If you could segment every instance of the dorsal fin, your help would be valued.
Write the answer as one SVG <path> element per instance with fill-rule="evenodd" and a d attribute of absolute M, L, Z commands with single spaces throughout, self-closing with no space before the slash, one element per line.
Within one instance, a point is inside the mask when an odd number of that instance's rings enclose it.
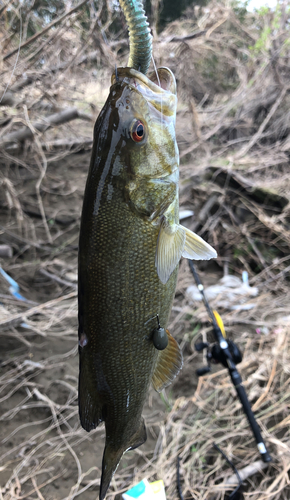
<path fill-rule="evenodd" d="M 168 345 L 163 351 L 159 351 L 156 365 L 154 373 L 152 379 L 152 383 L 154 388 L 157 392 L 161 392 L 163 388 L 167 387 L 171 383 L 182 367 L 183 359 L 181 351 L 177 342 L 171 335 L 167 329 L 166 331 L 168 338 Z"/>

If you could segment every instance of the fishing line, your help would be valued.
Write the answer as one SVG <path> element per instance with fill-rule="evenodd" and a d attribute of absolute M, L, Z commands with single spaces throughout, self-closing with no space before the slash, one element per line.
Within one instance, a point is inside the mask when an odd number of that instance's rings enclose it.
<path fill-rule="evenodd" d="M 20 30 L 19 39 L 19 45 L 16 59 L 11 75 L 9 80 L 4 91 L 2 96 L 0 100 L 0 104 L 2 101 L 3 97 L 4 97 L 9 86 L 15 71 L 17 65 L 20 52 L 20 49 L 22 41 L 22 22 L 21 5 L 19 8 Z"/>
<path fill-rule="evenodd" d="M 153 55 L 153 53 L 151 57 L 154 69 L 154 70 L 156 74 L 157 79 L 159 87 L 161 88 L 161 85 L 158 72 L 157 69 Z"/>
<path fill-rule="evenodd" d="M 157 79 L 159 87 L 162 88 L 161 86 L 161 82 L 160 81 L 159 76 L 155 62 L 153 55 L 152 53 L 151 57 L 154 69 Z M 163 107 L 162 94 L 161 95 L 161 119 L 160 117 L 161 131 L 163 127 L 162 126 Z"/>
<path fill-rule="evenodd" d="M 218 452 L 222 453 L 221 454 L 227 462 L 229 464 L 236 475 L 239 483 L 232 493 L 229 495 L 228 500 L 234 500 L 237 498 L 236 495 L 238 492 L 238 491 L 242 485 L 242 480 L 240 476 L 238 471 L 235 466 L 229 459 L 227 456 L 220 448 L 216 443 L 213 443 L 214 448 L 216 448 Z"/>
<path fill-rule="evenodd" d="M 242 485 L 242 480 L 240 476 L 238 471 L 235 466 L 229 459 L 227 456 L 220 448 L 216 443 L 213 443 L 214 448 L 220 453 L 231 467 L 237 477 L 238 483 L 237 487 L 236 487 L 228 497 L 228 500 L 236 500 L 238 491 Z M 180 462 L 181 460 L 179 455 L 177 458 L 177 467 L 176 471 L 177 473 L 176 477 L 177 483 L 177 489 L 178 495 L 180 500 L 184 500 L 184 498 L 182 492 L 180 478 Z"/>

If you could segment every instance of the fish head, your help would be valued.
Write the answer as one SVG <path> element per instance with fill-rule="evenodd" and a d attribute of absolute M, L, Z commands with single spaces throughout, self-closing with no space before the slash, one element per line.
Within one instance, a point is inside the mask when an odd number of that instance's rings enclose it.
<path fill-rule="evenodd" d="M 123 154 L 128 174 L 137 177 L 156 179 L 167 176 L 178 170 L 178 151 L 175 134 L 176 108 L 177 104 L 175 76 L 168 68 L 160 68 L 148 77 L 132 68 L 118 68 L 112 78 L 111 95 L 114 99 L 115 113 L 115 123 L 118 124 L 118 129 L 123 138 Z"/>

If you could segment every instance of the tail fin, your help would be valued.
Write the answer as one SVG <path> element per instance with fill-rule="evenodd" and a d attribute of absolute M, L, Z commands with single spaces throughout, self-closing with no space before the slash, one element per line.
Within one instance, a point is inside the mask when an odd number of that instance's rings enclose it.
<path fill-rule="evenodd" d="M 106 445 L 103 456 L 102 467 L 102 472 L 101 483 L 100 487 L 99 500 L 103 500 L 105 497 L 110 484 L 112 478 L 125 451 L 123 449 L 116 451 L 112 449 L 110 445 Z"/>
<path fill-rule="evenodd" d="M 103 456 L 102 467 L 102 472 L 101 483 L 100 487 L 99 500 L 103 500 L 105 497 L 112 478 L 116 470 L 123 455 L 126 451 L 131 450 L 136 448 L 145 442 L 147 438 L 146 429 L 143 418 L 142 419 L 138 430 L 132 437 L 127 445 L 127 446 L 119 448 L 118 450 L 114 450 L 110 444 L 106 444 Z"/>

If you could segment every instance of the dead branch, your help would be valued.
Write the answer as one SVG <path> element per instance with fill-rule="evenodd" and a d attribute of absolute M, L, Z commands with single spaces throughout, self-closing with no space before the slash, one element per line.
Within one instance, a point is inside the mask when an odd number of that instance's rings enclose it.
<path fill-rule="evenodd" d="M 273 105 L 270 111 L 260 126 L 257 132 L 247 144 L 237 153 L 235 157 L 236 159 L 240 158 L 246 154 L 260 138 L 263 131 L 278 108 L 282 102 L 289 88 L 285 86 L 282 90 L 278 98 Z"/>
<path fill-rule="evenodd" d="M 98 57 L 100 53 L 99 50 L 94 50 L 96 51 L 88 52 L 90 53 L 84 55 L 75 62 L 77 63 L 75 64 L 80 65 L 84 63 L 93 62 L 97 61 Z M 111 47 L 111 42 L 110 45 Z"/>
<path fill-rule="evenodd" d="M 26 320 L 28 317 L 39 313 L 45 309 L 53 307 L 60 302 L 75 297 L 77 292 L 75 291 L 68 294 L 52 300 L 46 302 L 38 305 L 20 313 L 12 315 L 7 319 L 1 320 L 0 325 L 1 327 L 10 325 L 14 325 Z"/>
<path fill-rule="evenodd" d="M 64 286 L 72 288 L 77 289 L 77 285 L 76 284 L 62 278 L 53 273 L 48 272 L 46 269 L 40 269 L 40 273 L 45 276 L 51 280 L 55 281 Z"/>
<path fill-rule="evenodd" d="M 37 72 L 33 71 L 26 74 L 25 76 L 21 78 L 12 85 L 9 90 L 15 93 L 36 81 L 40 80 L 51 74 L 57 73 L 57 72 L 67 68 L 68 64 L 67 60 L 66 62 L 63 62 L 58 65 L 43 69 Z M 81 64 L 82 61 L 78 63 L 76 64 Z M 89 56 L 88 54 L 88 58 L 89 60 Z M 86 63 L 86 58 L 85 61 Z"/>
<path fill-rule="evenodd" d="M 99 54 L 99 50 L 95 50 L 79 58 L 74 59 L 71 63 L 67 61 L 51 67 L 42 69 L 37 72 L 33 71 L 28 73 L 13 84 L 9 89 L 11 95 L 11 99 L 13 99 L 12 93 L 15 93 L 36 81 L 41 80 L 47 76 L 58 72 L 66 69 L 70 65 L 74 66 L 75 65 L 79 66 L 79 65 L 96 61 Z M 15 103 L 4 102 L 5 96 L 8 102 L 7 96 L 8 92 L 7 91 L 0 104 L 5 105 L 14 105 Z"/>
<path fill-rule="evenodd" d="M 57 126 L 75 119 L 78 118 L 84 119 L 90 121 L 94 120 L 91 116 L 81 112 L 76 108 L 67 108 L 67 109 L 55 114 L 45 118 L 41 122 L 39 121 L 32 124 L 32 128 L 40 132 L 44 132 L 48 129 L 54 126 Z M 26 139 L 33 137 L 33 131 L 28 127 L 23 127 L 18 130 L 4 136 L 0 142 L 0 146 L 4 146 L 11 143 L 24 141 Z"/>
<path fill-rule="evenodd" d="M 11 258 L 13 254 L 13 251 L 11 246 L 10 245 L 2 244 L 0 246 L 0 257 L 3 258 Z"/>
<path fill-rule="evenodd" d="M 51 29 L 54 26 L 60 23 L 64 19 L 69 16 L 76 11 L 81 7 L 86 4 L 88 0 L 83 0 L 83 1 L 69 11 L 65 13 L 54 21 L 52 22 L 48 25 L 41 31 L 37 33 L 31 37 L 18 47 L 10 52 L 3 57 L 3 61 L 7 60 L 20 50 L 21 48 L 25 47 L 36 40 L 41 36 Z"/>
<path fill-rule="evenodd" d="M 164 38 L 160 38 L 158 41 L 158 43 L 164 43 L 177 42 L 181 42 L 189 40 L 200 37 L 208 32 L 206 30 L 202 30 L 194 33 L 182 36 L 172 36 Z"/>
<path fill-rule="evenodd" d="M 1 7 L 0 12 L 0 17 L 10 4 L 12 0 L 10 0 L 6 3 L 3 3 L 5 4 Z"/>
<path fill-rule="evenodd" d="M 2 98 L 0 102 L 0 106 L 14 106 L 15 104 L 15 100 L 13 95 L 12 92 L 6 92 Z"/>
<path fill-rule="evenodd" d="M 41 145 L 43 149 L 50 150 L 54 148 L 67 149 L 73 149 L 77 148 L 79 150 L 86 147 L 86 148 L 90 148 L 91 147 L 93 143 L 93 139 L 84 137 L 83 139 L 76 139 L 72 140 L 60 139 L 59 140 L 42 142 Z"/>
<path fill-rule="evenodd" d="M 268 467 L 269 465 L 268 463 L 264 463 L 262 460 L 258 460 L 240 470 L 238 470 L 240 478 L 243 481 L 247 479 L 258 472 Z M 234 474 L 225 480 L 222 484 L 224 486 L 233 486 L 238 484 L 238 480 L 236 474 Z"/>

